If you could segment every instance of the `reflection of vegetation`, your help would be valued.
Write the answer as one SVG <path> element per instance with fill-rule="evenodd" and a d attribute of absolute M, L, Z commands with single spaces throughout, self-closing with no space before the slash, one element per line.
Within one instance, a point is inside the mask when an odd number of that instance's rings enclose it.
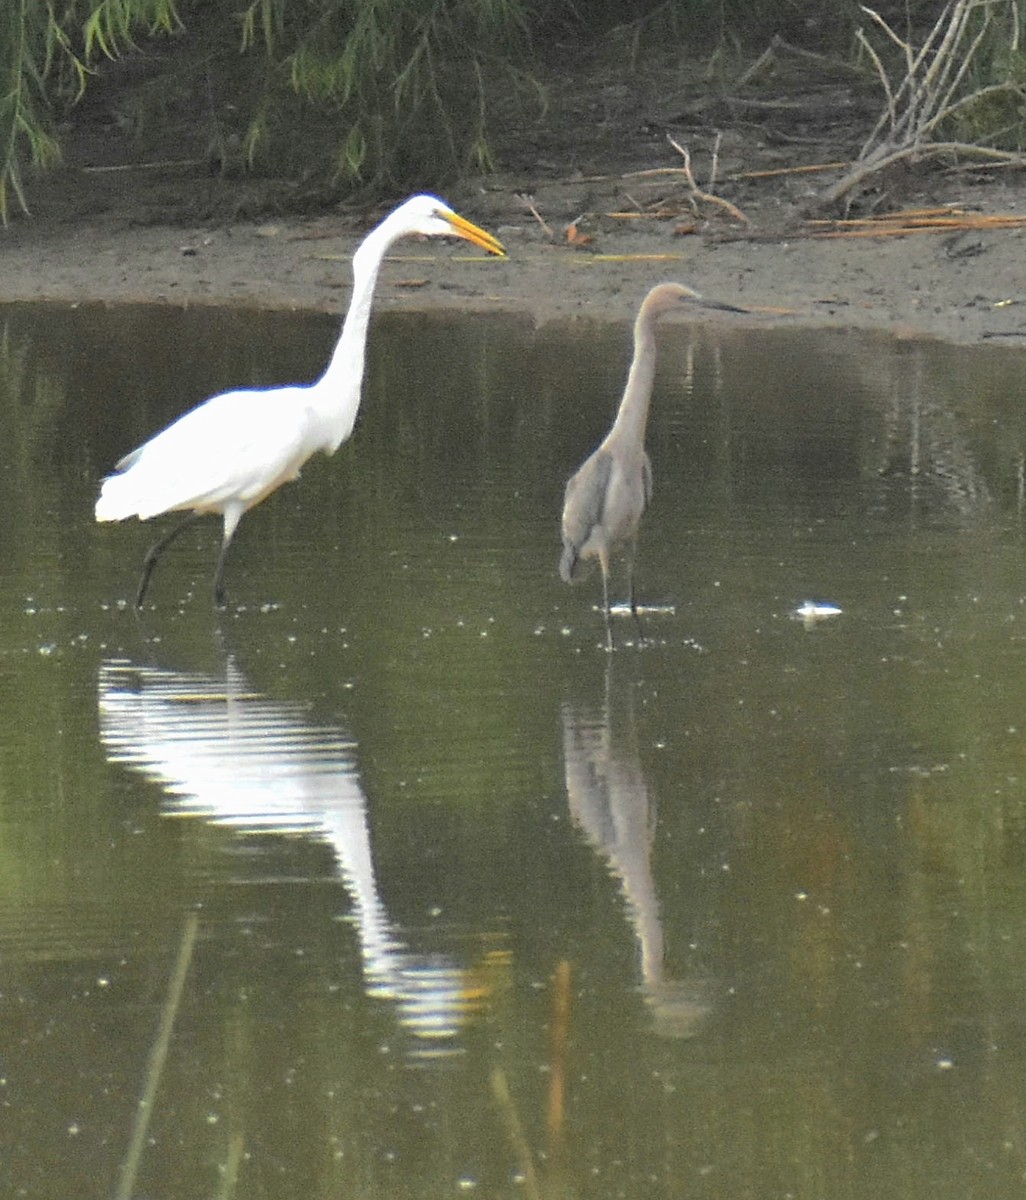
<path fill-rule="evenodd" d="M 15 334 L 7 323 L 0 325 L 0 431 L 8 464 L 23 481 L 52 435 L 57 415 L 63 407 L 66 397 L 63 382 L 52 373 L 41 370 L 30 339 Z"/>
<path fill-rule="evenodd" d="M 45 552 L 50 535 L 57 539 L 61 535 L 44 514 L 53 508 L 55 497 L 51 490 L 55 464 L 57 435 L 67 403 L 64 379 L 41 363 L 32 338 L 16 333 L 8 322 L 0 321 L 0 442 L 4 447 L 4 470 L 0 472 L 0 504 L 7 518 L 4 533 L 5 567 L 8 573 L 32 556 Z"/>
<path fill-rule="evenodd" d="M 457 1060 L 398 1071 L 391 1014 L 366 1000 L 353 971 L 353 928 L 319 857 L 295 841 L 268 846 L 208 828 L 200 841 L 158 816 L 160 792 L 139 776 L 105 766 L 95 741 L 95 666 L 101 637 L 130 642 L 140 625 L 81 604 L 59 631 L 90 634 L 82 650 L 14 658 L 43 618 L 4 619 L 0 652 L 0 787 L 9 1075 L 22 1082 L 7 1141 L 60 1184 L 80 1166 L 63 1133 L 40 1132 L 39 1111 L 91 1113 L 94 1173 L 121 1158 L 181 923 L 180 905 L 201 903 L 201 931 L 143 1162 L 142 1187 L 174 1177 L 188 1195 L 216 1195 L 215 1159 L 249 1196 L 283 1187 L 302 1196 L 444 1194 L 474 1162 L 481 1192 L 509 1190 L 510 1168 L 590 1192 L 679 1195 L 707 1161 L 720 1195 L 799 1193 L 845 1192 L 897 1177 L 912 1198 L 965 1194 L 966 1146 L 987 1148 L 1019 1102 L 1022 1053 L 1015 1039 L 1024 956 L 1022 685 L 1026 647 L 1015 621 L 1025 567 L 999 524 L 1014 509 L 1025 419 L 1017 400 L 1018 355 L 828 338 L 814 344 L 754 334 L 720 346 L 708 332 L 667 345 L 651 446 L 662 467 L 647 552 L 681 605 L 648 646 L 613 656 L 635 723 L 622 767 L 640 771 L 661 802 L 648 861 L 673 975 L 700 959 L 717 991 L 699 1040 L 669 1051 L 644 1034 L 636 948 L 615 883 L 568 819 L 558 713 L 601 711 L 606 660 L 555 576 L 560 480 L 607 422 L 629 346 L 606 328 L 543 329 L 385 317 L 372 344 L 372 391 L 353 444 L 255 515 L 248 554 L 275 562 L 272 611 L 239 613 L 226 630 L 254 665 L 254 683 L 357 731 L 377 865 L 400 931 L 415 929 L 433 949 L 456 938 L 471 959 L 499 926 L 511 983 Z M 103 313 L 94 326 L 80 309 L 27 342 L 11 320 L 0 375 L 24 409 L 15 477 L 35 490 L 44 519 L 17 537 L 54 536 L 53 495 L 75 516 L 71 536 L 100 550 L 90 511 L 95 479 L 65 460 L 55 480 L 32 459 L 74 426 L 105 462 L 196 394 L 254 374 L 256 362 L 211 314 Z M 206 595 L 179 610 L 163 595 L 146 655 L 163 656 L 172 640 L 211 655 Z M 916 469 L 935 528 L 870 511 L 884 468 Z M 840 589 L 846 617 L 807 635 L 783 613 L 798 576 Z M 305 325 L 259 325 L 264 376 L 294 378 Z M 1016 1194 L 1023 1158 L 979 1153 L 979 1194 Z M 60 563 L 45 586 L 63 598 L 116 586 Z M 70 390 L 87 373 L 89 389 L 72 404 L 31 412 L 36 378 Z M 957 497 L 987 492 L 985 539 L 932 473 L 958 478 Z M 191 340 L 211 347 L 218 364 L 169 366 Z M 566 1137 L 557 1160 L 552 1135 L 565 1087 Z"/>

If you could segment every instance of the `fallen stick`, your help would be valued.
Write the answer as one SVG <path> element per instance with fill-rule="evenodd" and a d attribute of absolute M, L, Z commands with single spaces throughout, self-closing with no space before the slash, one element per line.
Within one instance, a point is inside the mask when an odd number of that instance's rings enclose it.
<path fill-rule="evenodd" d="M 813 173 L 842 169 L 851 166 L 850 162 L 843 161 L 820 164 L 811 164 L 799 166 L 740 172 L 725 177 L 731 181 L 777 177 L 794 174 Z"/>
<path fill-rule="evenodd" d="M 905 219 L 962 215 L 965 211 L 956 205 L 946 205 L 902 210 L 891 213 L 878 213 L 860 218 L 811 218 L 808 223 L 813 225 L 836 226 L 888 222 Z"/>
<path fill-rule="evenodd" d="M 917 233 L 949 233 L 964 230 L 989 228 L 972 223 L 945 223 L 943 224 L 923 224 L 888 227 L 809 231 L 805 236 L 816 239 L 839 238 L 864 238 L 898 236 L 904 236 Z M 1026 217 L 1015 222 L 989 227 L 994 228 L 1020 228 L 1026 226 Z"/>
<path fill-rule="evenodd" d="M 535 218 L 548 238 L 555 241 L 555 236 L 550 226 L 544 221 L 530 197 L 523 195 L 517 196 Z"/>
<path fill-rule="evenodd" d="M 205 159 L 189 159 L 154 161 L 108 165 L 88 165 L 78 168 L 85 174 L 98 174 L 199 167 L 204 165 Z"/>

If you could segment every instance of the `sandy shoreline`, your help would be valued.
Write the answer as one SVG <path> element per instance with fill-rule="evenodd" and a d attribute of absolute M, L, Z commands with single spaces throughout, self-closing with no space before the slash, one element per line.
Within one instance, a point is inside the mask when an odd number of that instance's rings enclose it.
<path fill-rule="evenodd" d="M 629 320 L 647 288 L 662 279 L 680 279 L 706 294 L 755 309 L 759 323 L 872 329 L 905 337 L 921 335 L 951 342 L 1017 345 L 1026 337 L 1026 234 L 1021 228 L 852 240 L 761 238 L 731 240 L 675 235 L 671 222 L 626 223 L 596 230 L 593 243 L 582 249 L 547 241 L 538 225 L 505 198 L 464 196 L 456 206 L 501 236 L 510 254 L 506 260 L 486 260 L 461 244 L 399 243 L 383 270 L 375 303 L 384 310 L 453 309 L 524 313 L 539 323 L 566 319 Z M 343 219 L 329 216 L 271 222 L 184 226 L 137 225 L 115 214 L 74 219 L 18 219 L 0 234 L 0 297 L 1 301 L 136 302 L 190 306 L 206 304 L 340 313 L 349 297 L 349 258 L 361 232 Z M 1002 192 L 988 197 L 990 209 L 1006 211 L 1018 198 Z"/>

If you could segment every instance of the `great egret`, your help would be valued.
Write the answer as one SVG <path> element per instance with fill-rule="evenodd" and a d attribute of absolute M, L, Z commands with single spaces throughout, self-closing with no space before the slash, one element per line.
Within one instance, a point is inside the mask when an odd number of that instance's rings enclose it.
<path fill-rule="evenodd" d="M 319 449 L 331 456 L 352 432 L 360 401 L 366 341 L 373 291 L 383 257 L 393 242 L 406 235 L 457 236 L 468 240 L 492 254 L 503 256 L 506 251 L 496 238 L 456 213 L 438 197 L 417 194 L 398 207 L 367 235 L 353 256 L 353 291 L 337 345 L 322 377 L 310 384 L 228 391 L 206 400 L 117 463 L 116 472 L 104 480 L 95 508 L 96 521 L 121 520 L 135 515 L 143 520 L 166 512 L 191 511 L 189 516 L 152 545 L 145 558 L 135 604 L 141 607 L 153 569 L 163 551 L 194 518 L 207 513 L 221 513 L 225 527 L 214 576 L 214 600 L 219 607 L 226 601 L 223 578 L 228 548 L 242 515 L 279 487 L 297 477 L 304 463 Z"/>
<path fill-rule="evenodd" d="M 596 558 L 601 568 L 608 648 L 612 647 L 608 588 L 610 557 L 623 549 L 626 555 L 629 607 L 637 618 L 633 581 L 633 562 L 639 523 L 652 494 L 651 465 L 644 444 L 656 363 L 655 322 L 662 316 L 685 305 L 734 312 L 746 310 L 706 298 L 683 284 L 668 282 L 654 286 L 643 299 L 634 326 L 634 352 L 623 397 L 610 432 L 566 484 L 562 521 L 563 549 L 559 569 L 563 581 L 570 583 L 585 577 Z"/>

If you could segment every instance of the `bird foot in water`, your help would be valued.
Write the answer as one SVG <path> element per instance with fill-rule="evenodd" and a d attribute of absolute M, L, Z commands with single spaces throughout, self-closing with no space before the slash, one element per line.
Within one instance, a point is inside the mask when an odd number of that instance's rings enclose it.
<path fill-rule="evenodd" d="M 619 602 L 610 606 L 610 615 L 615 617 L 646 616 L 650 615 L 659 616 L 671 616 L 676 614 L 676 606 L 671 604 L 655 604 L 651 605 L 637 604 L 633 610 L 628 602 Z"/>

